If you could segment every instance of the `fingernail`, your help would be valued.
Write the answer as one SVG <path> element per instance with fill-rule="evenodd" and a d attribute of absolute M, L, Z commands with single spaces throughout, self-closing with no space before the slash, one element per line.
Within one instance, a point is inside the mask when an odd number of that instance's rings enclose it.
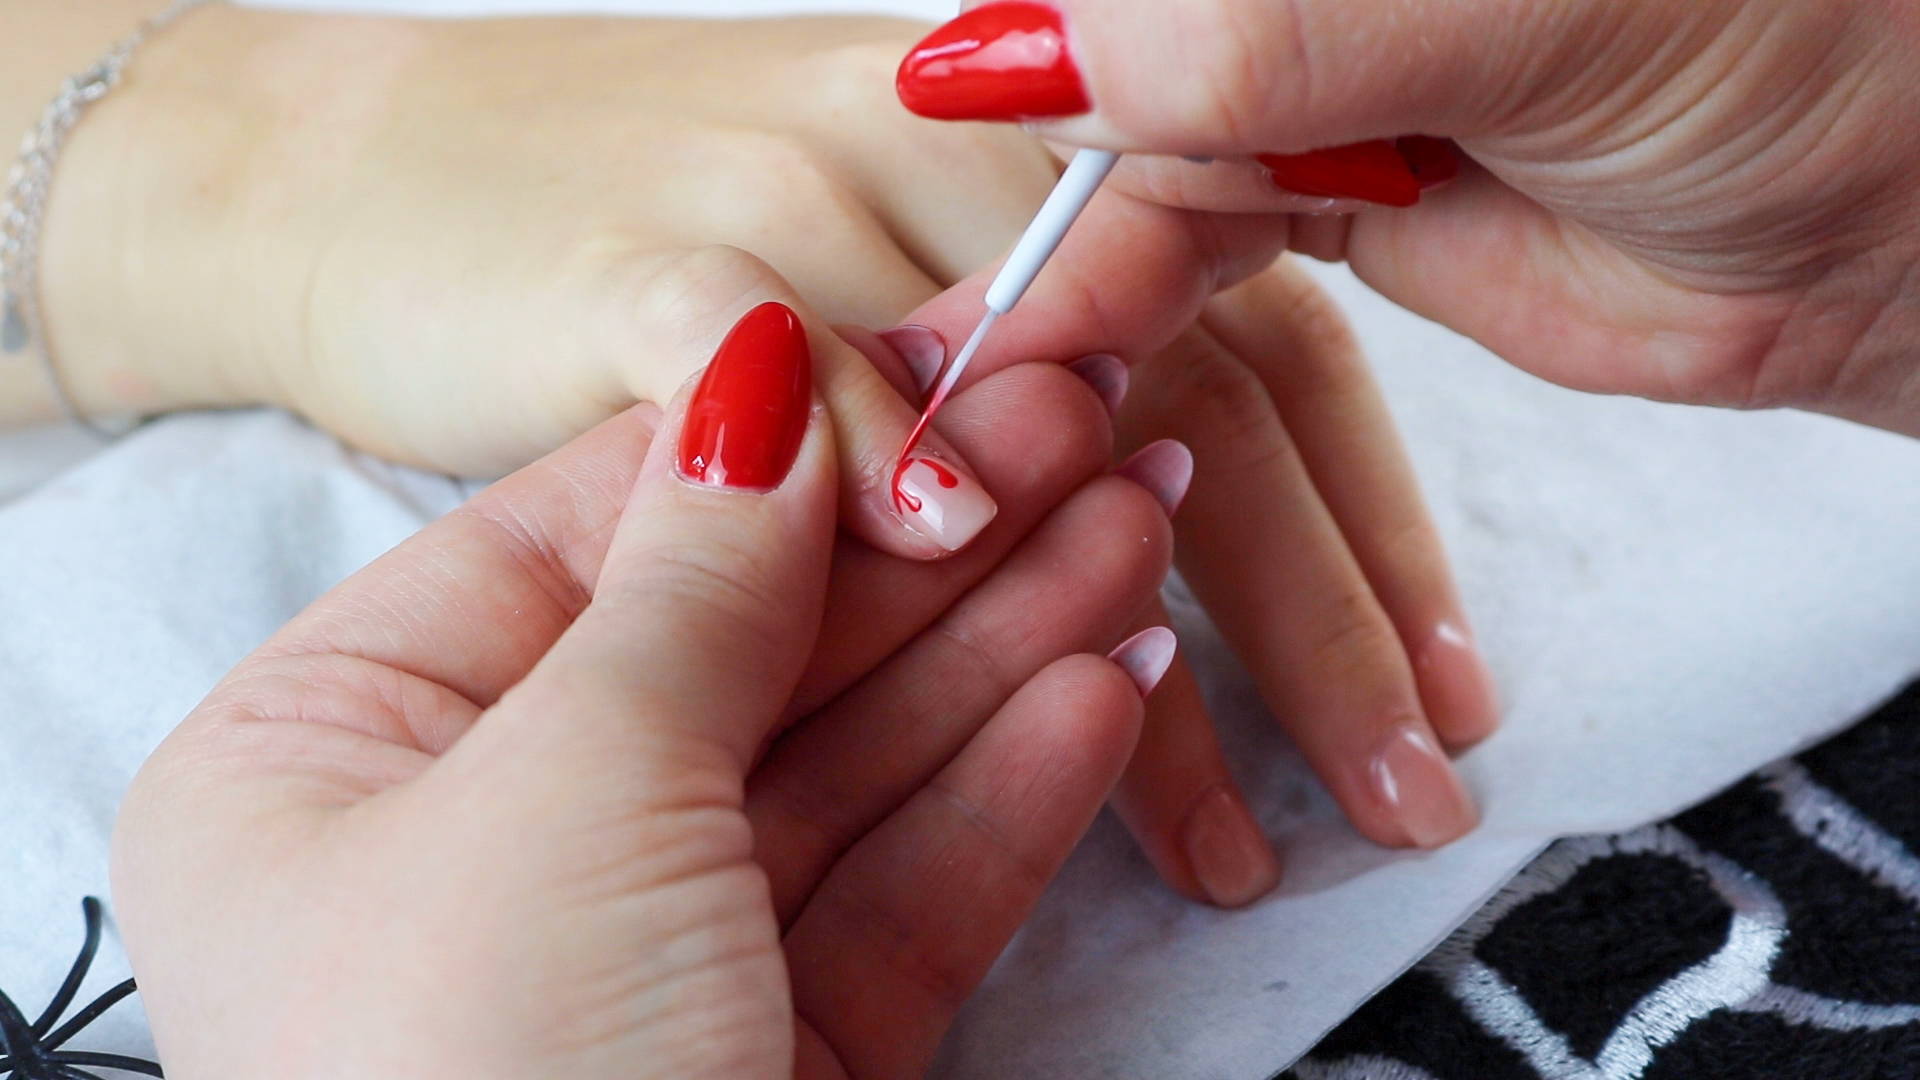
<path fill-rule="evenodd" d="M 1226 909 L 1243 906 L 1270 892 L 1280 881 L 1281 867 L 1273 849 L 1242 802 L 1227 787 L 1215 787 L 1194 806 L 1183 829 L 1182 841 L 1195 877 L 1211 902 Z"/>
<path fill-rule="evenodd" d="M 1376 798 L 1413 847 L 1435 849 L 1464 835 L 1477 824 L 1478 813 L 1452 765 L 1428 733 L 1412 726 L 1401 726 L 1388 736 L 1369 765 L 1369 778 Z"/>
<path fill-rule="evenodd" d="M 923 395 L 932 387 L 945 363 L 946 357 L 946 343 L 942 335 L 928 327 L 910 324 L 884 331 L 879 336 L 895 349 L 907 367 L 918 391 Z"/>
<path fill-rule="evenodd" d="M 1194 469 L 1194 462 L 1190 449 L 1176 440 L 1167 439 L 1150 444 L 1137 452 L 1116 470 L 1117 474 L 1147 489 L 1158 501 L 1169 518 L 1174 515 L 1189 489 Z"/>
<path fill-rule="evenodd" d="M 1426 136 L 1408 136 L 1396 140 L 1395 148 L 1414 175 L 1423 191 L 1445 184 L 1457 178 L 1461 168 L 1458 153 L 1450 141 Z"/>
<path fill-rule="evenodd" d="M 896 513 L 911 531 L 930 539 L 951 553 L 966 547 L 997 515 L 998 505 L 975 478 L 926 452 L 915 450 L 902 464 L 894 477 L 893 500 Z"/>
<path fill-rule="evenodd" d="M 1078 115 L 1092 108 L 1071 55 L 1061 14 L 1044 4 L 1014 0 L 976 7 L 935 30 L 909 52 L 895 78 L 898 97 L 909 110 L 924 117 L 948 120 L 1017 120 Z"/>
<path fill-rule="evenodd" d="M 1309 196 L 1354 199 L 1395 207 L 1410 207 L 1418 203 L 1422 186 L 1406 158 L 1390 142 L 1378 140 L 1295 155 L 1258 154 L 1255 159 L 1269 170 L 1274 184 L 1288 191 Z"/>
<path fill-rule="evenodd" d="M 752 309 L 728 334 L 705 371 L 692 398 L 679 440 L 678 467 L 683 478 L 700 485 L 765 491 L 777 488 L 791 469 L 803 441 L 811 409 L 811 362 L 805 327 L 795 313 L 783 304 L 769 302 Z"/>
<path fill-rule="evenodd" d="M 1499 727 L 1501 710 L 1495 680 L 1470 632 L 1460 622 L 1442 621 L 1415 654 L 1416 672 L 1430 716 L 1449 718 L 1443 734 L 1457 748 L 1467 747 L 1491 735 Z"/>
<path fill-rule="evenodd" d="M 1130 377 L 1127 365 L 1119 357 L 1108 354 L 1094 354 L 1069 363 L 1067 368 L 1091 386 L 1105 406 L 1110 418 L 1117 415 L 1129 387 Z"/>
<path fill-rule="evenodd" d="M 1168 627 L 1154 627 L 1142 631 L 1126 640 L 1109 654 L 1108 658 L 1122 668 L 1133 680 L 1143 698 L 1149 696 L 1164 676 L 1177 651 L 1177 636 Z"/>

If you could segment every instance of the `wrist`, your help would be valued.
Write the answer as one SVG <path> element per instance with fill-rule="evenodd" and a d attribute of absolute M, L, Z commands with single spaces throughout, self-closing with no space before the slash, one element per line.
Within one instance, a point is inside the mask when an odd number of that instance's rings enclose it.
<path fill-rule="evenodd" d="M 302 249 L 285 234 L 296 222 L 284 148 L 313 131 L 295 132 L 302 95 L 326 92 L 311 83 L 313 64 L 274 65 L 274 57 L 301 51 L 307 25 L 325 17 L 264 12 L 219 3 L 193 12 L 149 41 L 130 61 L 124 82 L 84 116 L 57 168 L 48 205 L 40 267 L 46 343 L 76 404 L 88 415 L 152 414 L 186 408 L 289 402 L 281 371 L 300 319 Z"/>

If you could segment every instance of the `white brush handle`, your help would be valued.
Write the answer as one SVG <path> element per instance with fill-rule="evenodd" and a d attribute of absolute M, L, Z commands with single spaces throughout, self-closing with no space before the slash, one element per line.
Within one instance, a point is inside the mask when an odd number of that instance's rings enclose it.
<path fill-rule="evenodd" d="M 1074 157 L 986 293 L 986 304 L 994 313 L 1005 314 L 1013 308 L 1031 285 L 1115 165 L 1119 156 L 1116 152 L 1097 150 L 1080 150 Z"/>

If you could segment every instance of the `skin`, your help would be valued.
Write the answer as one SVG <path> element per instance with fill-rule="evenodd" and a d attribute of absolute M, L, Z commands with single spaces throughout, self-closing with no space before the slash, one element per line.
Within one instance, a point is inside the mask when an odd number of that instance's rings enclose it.
<path fill-rule="evenodd" d="M 143 49 L 130 82 L 86 118 L 61 165 L 43 260 L 50 333 L 67 381 L 91 413 L 270 403 L 296 410 L 356 446 L 423 467 L 489 475 L 518 468 L 637 401 L 664 403 L 747 308 L 777 298 L 803 313 L 839 451 L 841 522 L 876 566 L 939 556 L 892 517 L 884 488 L 919 399 L 902 359 L 855 325 L 925 324 L 957 343 L 979 312 L 964 276 L 1008 246 L 1055 179 L 1057 160 L 1020 131 L 931 124 L 906 115 L 891 99 L 891 67 L 922 28 L 885 19 L 827 19 L 724 23 L 616 19 L 421 21 L 323 16 L 215 7 L 197 12 Z M 1093 293 L 1071 257 L 1005 327 L 973 379 L 1021 362 L 1113 351 L 1136 365 L 1118 456 L 1170 436 L 1196 449 L 1193 520 L 1181 522 L 1181 562 L 1246 662 L 1365 836 L 1387 845 L 1441 844 L 1471 825 L 1471 809 L 1420 829 L 1378 805 L 1361 782 L 1384 734 L 1407 726 L 1460 749 L 1495 730 L 1499 704 L 1474 646 L 1436 647 L 1443 629 L 1470 626 L 1386 412 L 1338 314 L 1295 269 L 1266 269 L 1288 234 L 1285 224 L 1196 234 L 1192 216 L 1134 201 L 1129 229 L 1167 258 L 1107 260 L 1098 296 L 1184 293 L 1182 326 L 1113 318 L 1098 345 L 1059 351 L 1044 335 L 1086 333 Z M 1152 752 L 1127 771 L 1115 803 L 1162 875 L 1186 895 L 1231 907 L 1258 899 L 1279 881 L 1279 860 L 1240 795 L 1189 673 L 1177 671 L 1146 720 Z M 951 603 L 1069 491 L 1114 459 L 1053 453 L 1085 444 L 1043 420 L 1045 403 L 1005 391 L 996 406 L 1028 422 L 1002 444 L 945 445 L 998 499 L 1002 518 L 942 571 Z M 38 77 L 18 83 L 24 118 L 55 76 L 157 3 L 95 8 L 31 0 L 23 18 L 57 28 L 79 56 L 25 56 L 32 34 L 8 36 Z M 846 620 L 869 643 L 801 686 L 802 712 L 818 708 L 924 623 L 885 613 Z M 1220 800 L 1241 856 L 1209 883 L 1197 873 L 1188 835 L 1197 812 Z M 36 372 L 0 369 L 0 423 L 54 415 Z M 1268 575 L 1264 544 L 1293 552 L 1286 578 Z M 1195 318 L 1213 286 L 1250 280 Z M 1262 507 L 1264 522 L 1222 511 L 1233 505 Z M 1115 614 L 1114 634 L 1152 613 Z"/>
<path fill-rule="evenodd" d="M 1118 252 L 1155 260 L 1182 249 L 1193 273 L 1148 292 L 1108 291 L 1034 335 L 1033 348 L 1072 349 L 1104 338 L 1128 311 L 1149 312 L 1122 326 L 1147 340 L 1177 332 L 1196 305 L 1189 284 L 1231 276 L 1233 259 L 1179 238 L 1280 229 L 1294 250 L 1342 260 L 1386 296 L 1474 338 L 1520 367 L 1575 388 L 1737 408 L 1799 407 L 1920 435 L 1920 306 L 1913 301 L 1920 270 L 1920 137 L 1905 119 L 1920 109 L 1920 76 L 1907 61 L 1920 39 L 1920 11 L 1885 0 L 1665 3 L 1374 0 L 1361 6 L 1341 0 L 1210 0 L 1171 6 L 1144 0 L 1059 0 L 1094 110 L 1037 126 L 1060 143 L 1134 150 L 1092 211 L 1102 240 L 1069 257 L 1091 269 Z M 1414 132 L 1454 138 L 1473 161 L 1460 181 L 1405 212 L 1362 208 L 1334 217 L 1296 217 L 1301 201 L 1263 183 L 1252 153 L 1295 152 Z M 956 307 L 985 286 L 972 280 L 957 290 Z M 1219 156 L 1207 167 L 1171 155 Z"/>
<path fill-rule="evenodd" d="M 876 606 L 873 575 L 840 563 L 832 427 L 818 404 L 793 472 L 768 494 L 697 488 L 671 465 L 685 398 L 667 412 L 636 406 L 500 483 L 329 593 L 239 666 L 149 760 L 131 788 L 115 834 L 114 896 L 169 1076 L 804 1077 L 911 1075 L 924 1071 L 946 1027 L 1095 815 L 1132 751 L 1141 719 L 1141 689 L 1112 661 L 1070 652 L 1150 595 L 1167 558 L 1167 521 L 1148 493 L 1120 478 L 1095 477 L 1066 498 L 961 606 L 978 633 L 1018 626 L 1034 595 L 1024 563 L 1058 561 L 1064 543 L 1089 560 L 1088 577 L 1043 595 L 1056 624 L 988 672 L 940 650 L 953 629 L 912 633 L 866 678 L 884 680 L 903 663 L 955 690 L 951 738 L 937 749 L 904 742 L 882 779 L 892 796 L 873 822 L 825 853 L 776 852 L 746 810 L 755 759 L 788 719 L 801 688 L 864 649 L 821 619 L 834 605 Z M 857 692 L 849 715 L 900 707 L 897 696 Z M 930 597 L 951 564 L 916 565 Z M 845 789 L 832 761 L 814 761 L 824 789 Z M 935 615 L 945 601 L 909 596 L 904 603 Z"/>

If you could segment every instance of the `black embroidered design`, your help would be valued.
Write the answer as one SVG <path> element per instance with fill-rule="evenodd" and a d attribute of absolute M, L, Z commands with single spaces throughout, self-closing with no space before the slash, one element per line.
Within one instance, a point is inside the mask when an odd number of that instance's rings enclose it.
<path fill-rule="evenodd" d="M 1853 729 L 1799 758 L 1778 763 L 1670 822 L 1613 837 L 1568 839 L 1549 849 L 1432 955 L 1350 1018 L 1279 1080 L 1910 1080 L 1920 1079 L 1920 683 Z"/>
<path fill-rule="evenodd" d="M 82 903 L 86 929 L 83 945 L 67 976 L 42 1015 L 30 1024 L 7 994 L 0 992 L 0 1080 L 105 1080 L 82 1066 L 89 1066 L 158 1077 L 164 1075 L 156 1063 L 123 1055 L 60 1049 L 66 1042 L 121 1000 L 135 992 L 135 982 L 131 978 L 106 991 L 59 1027 L 54 1028 L 77 992 L 89 970 L 99 944 L 102 919 L 101 903 L 89 896 Z"/>

